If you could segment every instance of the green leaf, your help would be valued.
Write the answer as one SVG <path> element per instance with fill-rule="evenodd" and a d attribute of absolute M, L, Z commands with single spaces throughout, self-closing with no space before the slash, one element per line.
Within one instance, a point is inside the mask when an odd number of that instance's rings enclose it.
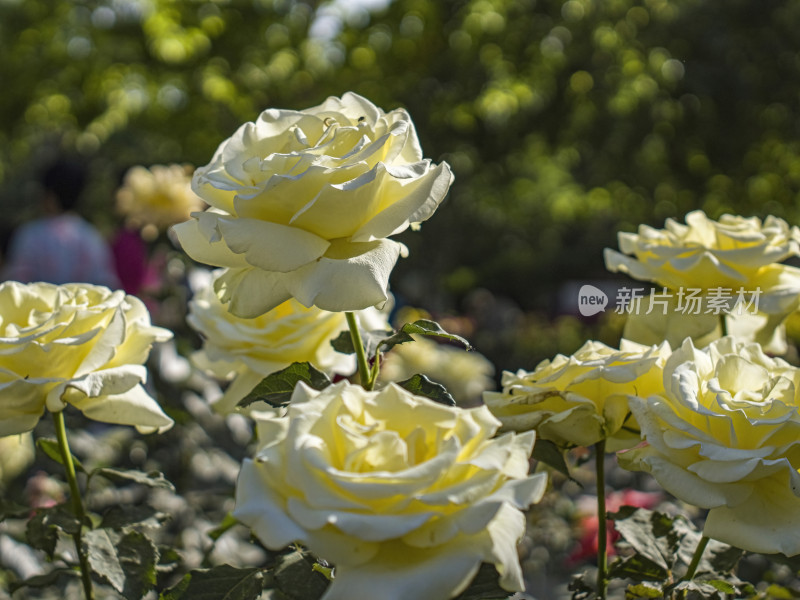
<path fill-rule="evenodd" d="M 159 573 L 170 573 L 179 567 L 183 561 L 183 560 L 179 552 L 170 546 L 159 546 L 159 560 L 155 570 Z"/>
<path fill-rule="evenodd" d="M 240 522 L 230 513 L 227 513 L 220 524 L 218 526 L 207 532 L 207 534 L 211 539 L 215 541 L 234 526 Z"/>
<path fill-rule="evenodd" d="M 57 441 L 53 439 L 43 438 L 38 438 L 36 441 L 36 446 L 47 456 L 59 464 L 64 465 L 64 464 L 60 449 Z M 86 471 L 81 462 L 72 454 L 72 460 L 77 471 L 86 473 Z"/>
<path fill-rule="evenodd" d="M 45 574 L 33 576 L 23 581 L 9 583 L 9 590 L 12 594 L 23 587 L 40 588 L 56 586 L 64 590 L 65 586 L 65 579 L 70 578 L 75 578 L 79 576 L 78 571 L 70 568 L 57 568 Z"/>
<path fill-rule="evenodd" d="M 637 582 L 650 581 L 663 581 L 669 576 L 669 570 L 640 554 L 634 554 L 634 555 L 616 560 L 610 567 L 609 572 L 612 577 L 621 578 L 630 578 Z"/>
<path fill-rule="evenodd" d="M 260 595 L 268 581 L 265 571 L 259 568 L 237 568 L 227 565 L 222 565 L 209 569 L 195 570 L 187 573 L 179 583 L 165 591 L 159 596 L 159 600 L 256 600 Z"/>
<path fill-rule="evenodd" d="M 469 351 L 472 347 L 468 341 L 460 336 L 446 332 L 439 324 L 433 321 L 423 319 L 410 323 L 405 324 L 392 336 L 383 340 L 381 345 L 386 347 L 387 351 L 396 345 L 414 341 L 413 334 L 436 337 L 457 343 L 464 346 Z"/>
<path fill-rule="evenodd" d="M 664 593 L 661 587 L 651 583 L 644 582 L 628 586 L 625 596 L 626 600 L 636 600 L 652 598 L 657 599 L 664 597 Z"/>
<path fill-rule="evenodd" d="M 587 580 L 587 573 L 580 573 L 573 576 L 569 584 L 567 589 L 572 592 L 571 600 L 594 600 L 597 596 L 593 583 L 590 584 Z"/>
<path fill-rule="evenodd" d="M 457 596 L 455 600 L 505 600 L 513 595 L 499 586 L 499 576 L 494 565 L 483 563 L 475 577 L 472 581 L 469 586 L 461 595 Z"/>
<path fill-rule="evenodd" d="M 104 513 L 100 526 L 100 528 L 122 530 L 126 530 L 132 527 L 142 527 L 153 528 L 158 527 L 167 520 L 169 516 L 146 504 L 140 504 L 138 505 L 123 505 L 113 506 Z"/>
<path fill-rule="evenodd" d="M 438 403 L 450 406 L 456 406 L 456 402 L 444 386 L 431 380 L 426 376 L 421 374 L 417 374 L 406 380 L 396 383 L 401 387 L 414 394 L 428 398 Z"/>
<path fill-rule="evenodd" d="M 294 551 L 280 556 L 274 570 L 275 587 L 292 600 L 316 600 L 322 596 L 329 585 L 329 581 L 324 575 L 314 568 L 316 560 L 312 557 L 299 551 Z"/>
<path fill-rule="evenodd" d="M 613 519 L 617 530 L 625 541 L 629 543 L 642 557 L 666 571 L 672 569 L 677 543 L 676 536 L 671 535 L 673 520 L 665 515 L 644 509 L 624 506 L 617 513 L 609 514 L 609 518 Z"/>
<path fill-rule="evenodd" d="M 96 529 L 86 533 L 83 538 L 84 550 L 87 555 L 91 569 L 102 580 L 110 585 L 127 600 L 139 600 L 156 585 L 156 565 L 158 561 L 158 552 L 152 541 L 140 532 L 132 531 L 122 535 L 114 530 L 104 529 Z"/>
<path fill-rule="evenodd" d="M 128 470 L 102 467 L 94 470 L 90 473 L 89 478 L 99 475 L 113 481 L 128 482 L 144 485 L 153 488 L 164 488 L 171 491 L 175 491 L 174 485 L 169 481 L 165 477 L 160 471 L 152 471 L 148 473 L 136 470 Z"/>
<path fill-rule="evenodd" d="M 62 504 L 49 508 L 37 509 L 36 514 L 28 522 L 26 528 L 26 535 L 28 543 L 33 547 L 44 551 L 52 559 L 60 532 L 72 535 L 78 532 L 81 526 L 80 522 L 69 510 L 66 505 Z"/>
<path fill-rule="evenodd" d="M 264 401 L 274 407 L 280 407 L 288 404 L 297 383 L 302 381 L 314 389 L 321 390 L 331 385 L 330 379 L 323 373 L 314 368 L 308 361 L 300 363 L 295 363 L 284 369 L 271 374 L 265 378 L 243 399 L 239 402 L 237 406 L 245 407 L 257 401 Z"/>
<path fill-rule="evenodd" d="M 564 455 L 564 450 L 558 447 L 554 442 L 537 437 L 531 456 L 535 460 L 540 461 L 571 479 L 571 477 Z"/>
<path fill-rule="evenodd" d="M 30 507 L 19 504 L 4 497 L 0 497 L 0 522 L 8 518 L 18 518 L 27 516 L 31 511 Z"/>
<path fill-rule="evenodd" d="M 393 331 L 376 330 L 368 331 L 359 328 L 365 352 L 368 358 L 372 358 L 376 353 L 380 345 L 389 337 L 393 335 Z M 335 339 L 331 340 L 332 347 L 338 352 L 344 354 L 351 354 L 355 353 L 350 330 L 344 330 Z"/>

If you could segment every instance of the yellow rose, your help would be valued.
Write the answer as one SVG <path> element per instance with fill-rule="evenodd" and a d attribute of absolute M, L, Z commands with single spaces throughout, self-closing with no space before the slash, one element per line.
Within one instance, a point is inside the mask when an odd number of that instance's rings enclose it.
<path fill-rule="evenodd" d="M 699 351 L 688 339 L 668 360 L 664 370 L 665 391 L 661 394 L 631 400 L 631 408 L 640 425 L 645 444 L 617 455 L 623 468 L 650 472 L 667 491 L 690 504 L 710 509 L 703 532 L 707 536 L 749 551 L 792 555 L 800 553 L 800 399 L 800 370 L 779 359 L 767 356 L 758 344 L 740 342 L 725 336 Z"/>
<path fill-rule="evenodd" d="M 256 386 L 263 378 L 296 362 L 308 362 L 328 374 L 350 375 L 356 370 L 355 356 L 335 352 L 330 341 L 349 328 L 344 313 L 323 311 L 315 307 L 307 308 L 292 298 L 258 318 L 246 319 L 232 315 L 214 292 L 211 282 L 197 290 L 189 305 L 187 321 L 203 338 L 203 348 L 192 356 L 193 363 L 201 369 L 219 378 L 233 380 L 220 400 L 214 404 L 215 409 L 224 414 L 233 411 L 240 400 Z M 385 316 L 375 309 L 371 308 L 357 313 L 359 324 L 365 330 L 390 329 Z M 222 271 L 216 271 L 214 276 L 219 277 Z"/>
<path fill-rule="evenodd" d="M 386 238 L 430 217 L 446 194 L 453 177 L 447 163 L 435 165 L 423 156 L 412 121 L 402 108 L 386 113 L 356 94 L 346 93 L 341 99 L 332 97 L 319 106 L 301 111 L 271 109 L 262 113 L 256 121 L 244 125 L 219 147 L 210 164 L 196 171 L 192 188 L 212 207 L 174 228 L 187 255 L 202 263 L 229 268 L 216 284 L 233 313 L 242 317 L 255 317 L 268 311 L 294 296 L 302 305 L 332 311 L 353 311 L 384 303 L 388 297 L 388 277 L 398 257 L 406 252 L 404 245 Z"/>
<path fill-rule="evenodd" d="M 31 433 L 26 432 L 19 435 L 13 435 L 4 437 L 0 437 L 0 489 L 3 483 L 11 480 L 22 472 L 29 465 L 33 462 L 35 454 L 34 445 Z"/>
<path fill-rule="evenodd" d="M 402 381 L 416 374 L 424 374 L 434 381 L 443 385 L 459 404 L 464 404 L 479 400 L 484 391 L 495 388 L 493 364 L 485 357 L 479 353 L 439 343 L 417 336 L 415 342 L 398 345 L 385 355 L 381 363 L 380 381 L 384 383 L 391 381 Z"/>
<path fill-rule="evenodd" d="M 485 392 L 484 402 L 505 428 L 519 431 L 536 430 L 541 437 L 563 446 L 571 445 L 588 446 L 606 439 L 610 451 L 635 444 L 639 439 L 637 424 L 630 417 L 628 401 L 630 395 L 647 395 L 662 390 L 662 370 L 670 351 L 669 344 L 649 347 L 623 340 L 619 351 L 595 341 L 589 341 L 570 357 L 558 355 L 552 360 L 542 361 L 533 372 L 503 373 L 503 392 Z"/>
<path fill-rule="evenodd" d="M 768 216 L 763 223 L 757 218 L 723 215 L 719 221 L 710 220 L 701 210 L 686 214 L 686 226 L 668 218 L 662 231 L 641 224 L 638 234 L 619 232 L 620 253 L 610 249 L 605 250 L 606 267 L 611 271 L 625 273 L 636 279 L 653 282 L 670 290 L 673 296 L 667 315 L 661 307 L 646 315 L 644 310 L 630 314 L 624 336 L 642 343 L 652 343 L 657 339 L 680 343 L 689 335 L 702 344 L 721 336 L 720 315 L 724 315 L 728 332 L 744 339 L 770 345 L 772 352 L 786 351 L 780 324 L 788 314 L 797 308 L 800 295 L 800 269 L 777 263 L 800 253 L 800 230 L 773 216 Z M 687 295 L 697 289 L 704 299 L 699 312 L 688 306 L 688 300 L 681 302 L 689 310 L 679 311 L 677 294 L 680 289 Z M 718 313 L 707 302 L 714 294 L 727 300 L 725 310 Z M 746 304 L 727 313 L 738 298 L 741 289 Z"/>
<path fill-rule="evenodd" d="M 203 210 L 204 202 L 191 190 L 191 179 L 192 167 L 188 165 L 153 165 L 149 169 L 142 166 L 134 166 L 126 172 L 122 186 L 116 193 L 117 210 L 126 218 L 127 224 L 134 228 L 143 228 L 143 233 L 153 238 L 158 232 L 172 225 L 187 220 L 193 211 Z"/>
<path fill-rule="evenodd" d="M 3 358 L 0 374 L 0 436 L 22 433 L 33 429 L 46 409 L 56 413 L 71 404 L 94 420 L 135 426 L 142 432 L 167 430 L 173 423 L 141 386 L 147 375 L 144 365 L 152 343 L 169 339 L 172 332 L 151 325 L 147 310 L 140 300 L 123 292 L 86 284 L 57 285 L 42 283 L 21 284 L 16 282 L 0 283 L 0 354 Z"/>
<path fill-rule="evenodd" d="M 369 392 L 343 381 L 318 392 L 298 383 L 285 417 L 265 413 L 256 421 L 261 445 L 253 460 L 245 460 L 237 483 L 235 516 L 250 528 L 268 548 L 279 549 L 298 541 L 319 556 L 336 563 L 336 576 L 322 600 L 348 600 L 380 596 L 381 600 L 446 599 L 463 592 L 482 562 L 494 563 L 500 575 L 500 584 L 510 591 L 524 588 L 516 547 L 526 528 L 522 510 L 542 496 L 547 482 L 543 474 L 528 476 L 528 462 L 534 439 L 534 432 L 491 439 L 499 425 L 485 407 L 466 409 L 447 407 L 414 395 L 393 384 L 378 392 Z"/>

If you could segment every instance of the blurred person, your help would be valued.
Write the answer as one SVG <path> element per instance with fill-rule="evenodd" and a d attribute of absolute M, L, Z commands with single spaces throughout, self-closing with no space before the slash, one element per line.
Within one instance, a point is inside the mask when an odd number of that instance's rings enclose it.
<path fill-rule="evenodd" d="M 9 245 L 7 260 L 2 273 L 4 279 L 26 283 L 40 281 L 57 284 L 70 283 L 90 283 L 116 289 L 119 285 L 110 248 L 96 228 L 80 216 L 75 210 L 86 182 L 86 172 L 83 166 L 74 162 L 62 160 L 55 163 L 43 172 L 40 181 L 43 187 L 42 206 L 43 216 L 20 226 L 12 235 Z"/>

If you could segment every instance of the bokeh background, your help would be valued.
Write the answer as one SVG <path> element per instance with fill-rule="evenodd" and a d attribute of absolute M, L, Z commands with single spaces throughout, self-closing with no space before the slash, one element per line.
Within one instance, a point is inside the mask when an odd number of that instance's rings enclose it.
<path fill-rule="evenodd" d="M 773 214 L 797 224 L 800 187 L 800 97 L 800 1 L 728 0 L 724 3 L 693 0 L 376 0 L 317 2 L 295 0 L 0 0 L 0 205 L 7 230 L 35 214 L 35 172 L 57 153 L 75 153 L 89 162 L 92 176 L 83 209 L 87 217 L 108 233 L 117 226 L 112 195 L 129 166 L 177 162 L 205 165 L 222 139 L 267 107 L 305 108 L 352 89 L 387 110 L 405 106 L 415 120 L 426 156 L 450 162 L 457 176 L 447 201 L 421 232 L 401 235 L 412 255 L 399 263 L 391 282 L 400 302 L 423 307 L 438 317 L 469 315 L 466 330 L 480 350 L 505 368 L 529 367 L 558 351 L 572 352 L 589 336 L 614 343 L 620 327 L 608 315 L 590 322 L 576 318 L 572 292 L 576 283 L 607 279 L 601 249 L 616 246 L 616 232 L 647 223 L 661 227 L 664 220 L 701 207 L 714 219 L 724 212 L 761 216 Z"/>

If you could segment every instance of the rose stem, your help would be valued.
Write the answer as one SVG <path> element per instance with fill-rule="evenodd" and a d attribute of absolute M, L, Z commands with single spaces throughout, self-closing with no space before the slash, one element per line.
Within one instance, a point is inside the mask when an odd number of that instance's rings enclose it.
<path fill-rule="evenodd" d="M 88 561 L 88 557 L 83 553 L 81 540 L 83 524 L 86 518 L 81 498 L 74 465 L 68 442 L 63 411 L 52 412 L 60 452 L 65 469 L 70 491 L 72 505 L 75 516 L 80 522 L 78 529 L 73 535 L 80 566 L 82 581 L 86 600 L 93 600 L 94 596 Z"/>
<path fill-rule="evenodd" d="M 700 539 L 694 553 L 686 573 L 681 580 L 686 581 L 691 581 L 694 577 L 705 549 L 709 541 L 709 538 L 703 535 Z"/>
<path fill-rule="evenodd" d="M 372 390 L 374 383 L 374 379 L 371 375 L 360 332 L 358 326 L 356 317 L 353 312 L 345 312 L 346 317 L 351 336 L 351 340 L 356 353 L 359 373 L 361 384 L 364 389 L 368 391 Z"/>
<path fill-rule="evenodd" d="M 598 532 L 597 581 L 597 591 L 599 600 L 605 600 L 607 592 L 607 544 L 605 482 L 604 464 L 605 456 L 605 438 L 595 444 L 595 450 L 597 499 Z"/>
<path fill-rule="evenodd" d="M 721 321 L 721 337 L 724 337 L 728 335 L 726 316 L 726 314 L 724 313 L 720 313 Z"/>

